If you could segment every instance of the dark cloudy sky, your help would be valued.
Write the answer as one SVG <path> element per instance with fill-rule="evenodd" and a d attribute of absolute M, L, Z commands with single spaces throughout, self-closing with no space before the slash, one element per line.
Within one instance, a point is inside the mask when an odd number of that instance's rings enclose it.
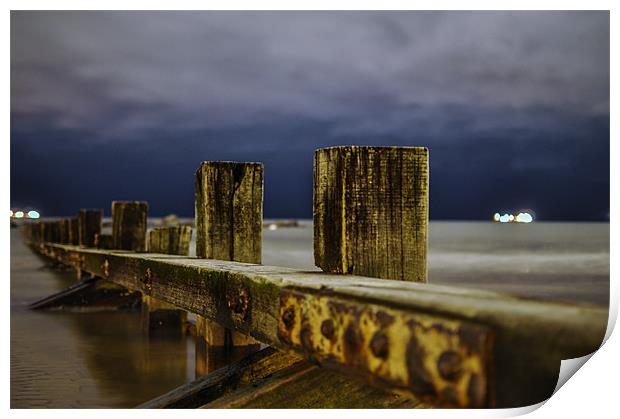
<path fill-rule="evenodd" d="M 70 215 L 82 207 L 104 207 L 108 214 L 111 199 L 148 200 L 152 216 L 173 213 L 193 217 L 193 173 L 202 160 L 262 161 L 265 165 L 265 217 L 311 217 L 313 150 L 330 145 L 424 145 L 430 148 L 431 219 L 485 219 L 498 209 L 533 208 L 541 220 L 604 220 L 609 214 L 609 16 L 608 12 L 15 12 L 11 13 L 11 205 L 34 206 L 47 215 Z"/>

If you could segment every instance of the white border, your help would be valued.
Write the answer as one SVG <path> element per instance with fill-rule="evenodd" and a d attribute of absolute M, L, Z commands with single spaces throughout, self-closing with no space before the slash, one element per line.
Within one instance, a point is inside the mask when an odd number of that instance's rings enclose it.
<path fill-rule="evenodd" d="M 10 87 L 9 60 L 10 10 L 64 9 L 85 10 L 133 10 L 137 9 L 186 10 L 243 10 L 248 9 L 287 10 L 404 10 L 414 8 L 420 10 L 536 10 L 565 9 L 611 10 L 611 138 L 618 139 L 617 110 L 613 105 L 617 103 L 618 91 L 614 76 L 618 73 L 618 54 L 613 51 L 618 45 L 618 20 L 614 6 L 618 2 L 594 0 L 588 1 L 536 1 L 530 0 L 497 2 L 485 1 L 471 1 L 411 2 L 390 0 L 376 1 L 299 1 L 294 3 L 281 1 L 235 1 L 220 3 L 180 0 L 174 2 L 157 0 L 132 2 L 115 0 L 82 2 L 74 1 L 60 1 L 52 2 L 39 0 L 26 2 L 7 1 L 8 8 L 1 18 L 3 68 L 3 123 L 4 151 L 0 167 L 3 173 L 2 198 L 10 207 L 9 181 L 10 177 L 9 160 Z M 560 416 L 564 418 L 603 417 L 615 416 L 618 395 L 616 382 L 619 372 L 617 355 L 620 344 L 616 335 L 611 337 L 577 374 L 575 378 L 571 379 L 543 406 L 531 413 L 529 417 L 550 418 Z M 278 411 L 223 411 L 211 412 L 189 411 L 148 411 L 149 416 L 170 415 L 190 416 L 217 414 L 220 418 L 241 414 L 274 418 L 295 416 L 336 415 L 348 414 L 341 411 L 301 411 L 293 412 L 282 410 Z M 525 413 L 533 408 L 485 411 L 391 411 L 384 414 L 400 416 L 481 417 L 513 416 Z M 9 230 L 8 223 L 2 227 L 2 261 L 4 285 L 5 316 L 2 325 L 5 342 L 10 342 Z M 618 254 L 618 229 L 611 223 L 611 267 L 612 287 L 610 315 L 614 324 L 617 316 L 618 296 L 616 283 L 613 279 L 618 267 L 613 258 Z M 45 415 L 62 418 L 82 416 L 85 412 L 78 410 L 11 410 L 10 415 L 22 417 Z M 3 404 L 5 409 L 10 407 L 9 358 L 9 344 L 2 347 Z M 617 148 L 611 140 L 611 185 L 617 184 L 617 171 L 612 163 L 617 162 Z M 611 219 L 618 215 L 618 194 L 611 189 Z M 104 410 L 89 410 L 87 414 L 103 418 L 110 414 Z M 136 411 L 123 410 L 115 412 L 124 416 L 141 413 Z M 377 414 L 367 410 L 350 413 L 365 416 Z"/>

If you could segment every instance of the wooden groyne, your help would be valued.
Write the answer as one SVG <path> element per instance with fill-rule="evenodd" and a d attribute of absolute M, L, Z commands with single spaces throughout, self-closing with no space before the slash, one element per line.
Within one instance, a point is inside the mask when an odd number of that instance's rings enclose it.
<path fill-rule="evenodd" d="M 101 234 L 100 224 L 79 229 L 82 220 L 90 222 L 98 216 L 77 218 L 79 244 L 73 243 L 72 221 L 43 221 L 25 226 L 26 236 L 36 251 L 91 278 L 92 283 L 109 284 L 142 296 L 144 304 L 165 304 L 159 309 L 198 315 L 206 347 L 232 351 L 243 346 L 243 357 L 141 407 L 288 407 L 293 397 L 340 397 L 339 402 L 351 406 L 515 407 L 540 402 L 551 395 L 556 385 L 561 360 L 583 356 L 597 349 L 603 341 L 608 311 L 588 306 L 569 305 L 521 299 L 482 290 L 471 290 L 427 284 L 426 264 L 428 205 L 428 153 L 426 149 L 345 147 L 317 151 L 315 158 L 314 213 L 316 262 L 325 272 L 308 272 L 260 264 L 262 217 L 262 165 L 254 163 L 205 162 L 196 173 L 196 257 L 187 256 L 189 235 L 186 229 L 146 232 L 146 203 L 113 203 L 112 249 L 94 247 L 96 234 Z M 256 341 L 270 346 L 262 350 Z"/>

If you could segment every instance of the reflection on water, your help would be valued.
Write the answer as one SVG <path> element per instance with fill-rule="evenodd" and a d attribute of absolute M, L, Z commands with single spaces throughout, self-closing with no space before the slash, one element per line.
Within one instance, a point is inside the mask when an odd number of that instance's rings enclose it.
<path fill-rule="evenodd" d="M 40 268 L 45 261 L 30 252 L 22 243 L 14 229 L 11 233 L 11 407 L 132 407 L 194 379 L 194 337 L 147 337 L 142 332 L 143 325 L 139 312 L 71 313 L 27 310 L 28 303 L 62 289 L 75 281 L 72 272 L 60 273 Z"/>

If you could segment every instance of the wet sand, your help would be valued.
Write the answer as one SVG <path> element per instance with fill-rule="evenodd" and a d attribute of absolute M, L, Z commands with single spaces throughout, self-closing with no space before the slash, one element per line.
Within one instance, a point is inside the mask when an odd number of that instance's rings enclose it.
<path fill-rule="evenodd" d="M 192 337 L 177 339 L 146 339 L 141 332 L 140 313 L 70 313 L 27 310 L 27 304 L 58 291 L 75 282 L 73 273 L 56 271 L 45 268 L 45 261 L 25 247 L 16 229 L 11 229 L 11 407 L 64 407 L 131 407 L 194 379 L 194 341 Z M 607 305 L 609 292 L 609 225 L 601 223 L 537 223 L 529 225 L 501 225 L 489 223 L 434 222 L 430 226 L 429 251 L 429 281 L 433 283 L 487 289 L 526 297 L 565 302 Z M 312 228 L 310 222 L 302 222 L 300 227 L 263 231 L 263 263 L 314 271 L 312 251 Z"/>

